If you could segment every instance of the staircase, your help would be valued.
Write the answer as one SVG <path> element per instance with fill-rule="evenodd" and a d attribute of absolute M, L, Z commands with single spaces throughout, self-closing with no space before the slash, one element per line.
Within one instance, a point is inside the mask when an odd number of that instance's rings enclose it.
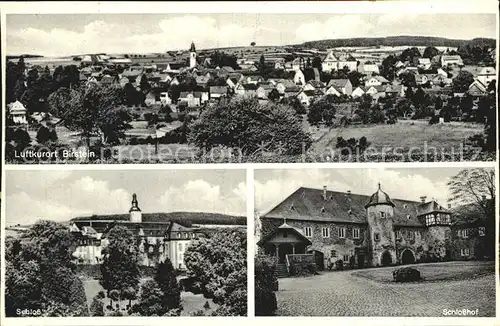
<path fill-rule="evenodd" d="M 284 278 L 289 276 L 288 273 L 286 266 L 287 265 L 283 263 L 281 264 L 277 264 L 276 267 L 276 274 L 278 278 Z"/>

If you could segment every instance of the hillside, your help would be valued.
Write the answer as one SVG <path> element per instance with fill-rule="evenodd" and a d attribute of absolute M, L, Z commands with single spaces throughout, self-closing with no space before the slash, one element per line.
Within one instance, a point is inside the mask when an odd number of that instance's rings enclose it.
<path fill-rule="evenodd" d="M 143 213 L 142 218 L 143 222 L 162 222 L 173 221 L 189 227 L 191 224 L 234 225 L 246 225 L 246 216 L 235 216 L 213 213 L 189 212 L 173 212 L 171 213 Z M 83 217 L 78 217 L 71 220 L 71 221 L 86 220 L 90 219 L 95 220 L 129 220 L 130 216 L 129 214 L 114 214 L 110 215 L 95 215 Z"/>
<path fill-rule="evenodd" d="M 297 46 L 300 46 L 310 48 L 324 49 L 338 47 L 381 46 L 441 46 L 454 47 L 463 46 L 467 44 L 483 46 L 486 45 L 495 48 L 496 44 L 495 39 L 485 38 L 477 38 L 470 40 L 451 39 L 439 37 L 415 36 L 393 36 L 389 37 L 361 38 L 332 39 L 326 40 L 309 41 Z"/>

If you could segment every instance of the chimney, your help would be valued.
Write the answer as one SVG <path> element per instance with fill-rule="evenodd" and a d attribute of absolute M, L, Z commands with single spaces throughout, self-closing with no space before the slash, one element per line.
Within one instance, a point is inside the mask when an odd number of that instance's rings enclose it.
<path fill-rule="evenodd" d="M 422 204 L 424 204 L 426 201 L 426 196 L 421 196 L 420 199 Z"/>
<path fill-rule="evenodd" d="M 486 195 L 482 195 L 482 200 L 485 201 L 486 201 Z"/>
<path fill-rule="evenodd" d="M 448 203 L 448 209 L 451 209 L 451 203 Z"/>
<path fill-rule="evenodd" d="M 351 190 L 347 190 L 347 195 L 351 195 Z"/>
<path fill-rule="evenodd" d="M 325 184 L 323 187 L 323 198 L 326 202 L 327 198 L 327 187 Z"/>

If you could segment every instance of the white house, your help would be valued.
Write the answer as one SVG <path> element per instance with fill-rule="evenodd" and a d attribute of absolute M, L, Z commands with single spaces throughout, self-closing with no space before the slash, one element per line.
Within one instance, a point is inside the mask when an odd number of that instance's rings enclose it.
<path fill-rule="evenodd" d="M 160 101 L 162 105 L 168 105 L 172 104 L 172 100 L 169 96 L 168 92 L 161 92 L 160 95 Z"/>
<path fill-rule="evenodd" d="M 359 86 L 355 88 L 352 92 L 351 96 L 354 98 L 360 97 L 365 94 L 365 89 L 364 91 L 363 87 Z"/>
<path fill-rule="evenodd" d="M 295 74 L 293 80 L 296 85 L 304 85 L 305 83 L 305 77 L 303 71 L 299 69 L 297 69 L 296 71 L 295 69 Z"/>
<path fill-rule="evenodd" d="M 27 110 L 24 105 L 20 102 L 16 101 L 7 105 L 10 113 L 12 117 L 13 122 L 17 124 L 27 124 L 27 120 L 26 113 L 27 115 Z"/>
<path fill-rule="evenodd" d="M 480 81 L 483 84 L 487 86 L 492 82 L 490 81 L 496 80 L 496 72 L 495 68 L 491 67 L 484 67 L 480 72 L 477 77 L 476 79 Z"/>

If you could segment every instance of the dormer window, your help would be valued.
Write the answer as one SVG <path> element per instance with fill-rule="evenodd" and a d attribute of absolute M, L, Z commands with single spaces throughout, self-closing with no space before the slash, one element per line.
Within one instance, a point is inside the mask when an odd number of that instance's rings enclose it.
<path fill-rule="evenodd" d="M 325 213 L 325 211 L 326 211 L 324 207 L 321 208 L 321 213 Z"/>
<path fill-rule="evenodd" d="M 290 210 L 293 210 L 291 211 L 295 210 L 295 208 L 293 204 L 290 205 Z"/>
<path fill-rule="evenodd" d="M 403 207 L 405 209 L 407 209 L 407 204 L 404 204 Z"/>
<path fill-rule="evenodd" d="M 406 216 L 408 220 L 412 218 L 410 217 L 412 216 L 408 215 Z"/>
<path fill-rule="evenodd" d="M 380 212 L 380 216 L 383 218 L 386 217 L 386 213 L 384 212 Z"/>
<path fill-rule="evenodd" d="M 352 214 L 352 209 L 349 209 L 348 212 L 348 214 Z"/>

